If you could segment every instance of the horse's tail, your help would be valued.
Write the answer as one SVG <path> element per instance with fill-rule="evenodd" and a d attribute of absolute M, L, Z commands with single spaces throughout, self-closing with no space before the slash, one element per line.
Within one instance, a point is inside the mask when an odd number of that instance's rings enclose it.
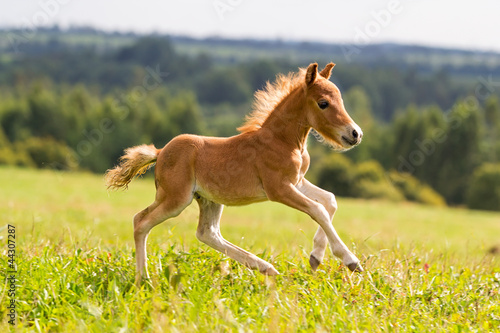
<path fill-rule="evenodd" d="M 117 189 L 122 188 L 127 189 L 129 184 L 135 176 L 143 174 L 152 166 L 156 163 L 157 157 L 161 149 L 157 149 L 152 145 L 141 145 L 125 149 L 125 154 L 120 159 L 119 165 L 112 169 L 107 170 L 105 177 L 105 182 L 108 189 Z"/>

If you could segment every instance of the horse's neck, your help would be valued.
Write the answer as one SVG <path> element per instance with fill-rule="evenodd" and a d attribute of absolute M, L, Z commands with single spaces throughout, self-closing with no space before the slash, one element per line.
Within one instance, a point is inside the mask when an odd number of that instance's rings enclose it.
<path fill-rule="evenodd" d="M 274 138 L 294 147 L 302 151 L 306 149 L 306 141 L 311 128 L 308 123 L 306 114 L 303 112 L 304 102 L 300 91 L 297 91 L 289 96 L 278 105 L 270 114 L 262 126 L 263 129 L 272 133 Z"/>

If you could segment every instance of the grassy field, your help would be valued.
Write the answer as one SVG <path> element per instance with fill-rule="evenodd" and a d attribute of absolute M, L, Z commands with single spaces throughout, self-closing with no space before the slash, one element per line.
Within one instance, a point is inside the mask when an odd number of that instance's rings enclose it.
<path fill-rule="evenodd" d="M 154 228 L 148 240 L 151 280 L 139 289 L 134 286 L 134 254 L 131 222 L 133 215 L 151 203 L 154 197 L 154 186 L 151 178 L 134 181 L 127 192 L 107 193 L 101 175 L 0 168 L 0 270 L 5 277 L 9 273 L 8 240 L 8 224 L 15 227 L 15 261 L 17 268 L 14 296 L 9 295 L 10 283 L 5 278 L 0 293 L 0 331 L 15 330 L 8 322 L 10 300 L 15 299 L 18 331 L 49 332 L 172 332 L 234 332 L 292 332 L 296 331 L 325 332 L 459 332 L 463 331 L 500 332 L 500 257 L 492 252 L 500 247 L 500 214 L 456 209 L 434 208 L 412 204 L 355 200 L 339 198 L 339 210 L 333 222 L 343 239 L 362 260 L 366 271 L 361 274 L 352 274 L 329 254 L 316 273 L 310 271 L 308 259 L 316 226 L 306 215 L 272 202 L 226 209 L 222 221 L 222 233 L 229 240 L 271 262 L 282 274 L 275 278 L 265 277 L 238 264 L 197 241 L 195 235 L 198 212 L 195 203 L 177 218 Z"/>

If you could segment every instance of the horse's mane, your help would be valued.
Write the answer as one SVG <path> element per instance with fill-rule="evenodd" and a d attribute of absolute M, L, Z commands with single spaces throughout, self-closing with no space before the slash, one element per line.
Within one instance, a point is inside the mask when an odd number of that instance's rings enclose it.
<path fill-rule="evenodd" d="M 242 133 L 255 131 L 262 127 L 262 125 L 271 113 L 283 100 L 287 96 L 294 90 L 304 84 L 305 74 L 305 69 L 300 68 L 298 72 L 291 72 L 286 75 L 278 74 L 274 82 L 267 81 L 265 87 L 261 90 L 256 91 L 254 95 L 254 101 L 252 107 L 252 112 L 245 117 L 245 123 L 237 129 Z"/>

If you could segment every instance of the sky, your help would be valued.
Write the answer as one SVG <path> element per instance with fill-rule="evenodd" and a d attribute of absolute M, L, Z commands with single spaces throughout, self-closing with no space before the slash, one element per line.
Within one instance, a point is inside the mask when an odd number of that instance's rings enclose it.
<path fill-rule="evenodd" d="M 110 31 L 149 33 L 154 32 L 198 37 L 217 36 L 233 38 L 249 38 L 352 43 L 371 43 L 390 42 L 500 52 L 500 0 L 477 0 L 473 1 L 453 0 L 361 0 L 354 1 L 324 0 L 161 0 L 28 0 L 14 1 L 0 0 L 0 27 L 37 27 L 57 24 L 63 27 L 86 25 Z"/>

